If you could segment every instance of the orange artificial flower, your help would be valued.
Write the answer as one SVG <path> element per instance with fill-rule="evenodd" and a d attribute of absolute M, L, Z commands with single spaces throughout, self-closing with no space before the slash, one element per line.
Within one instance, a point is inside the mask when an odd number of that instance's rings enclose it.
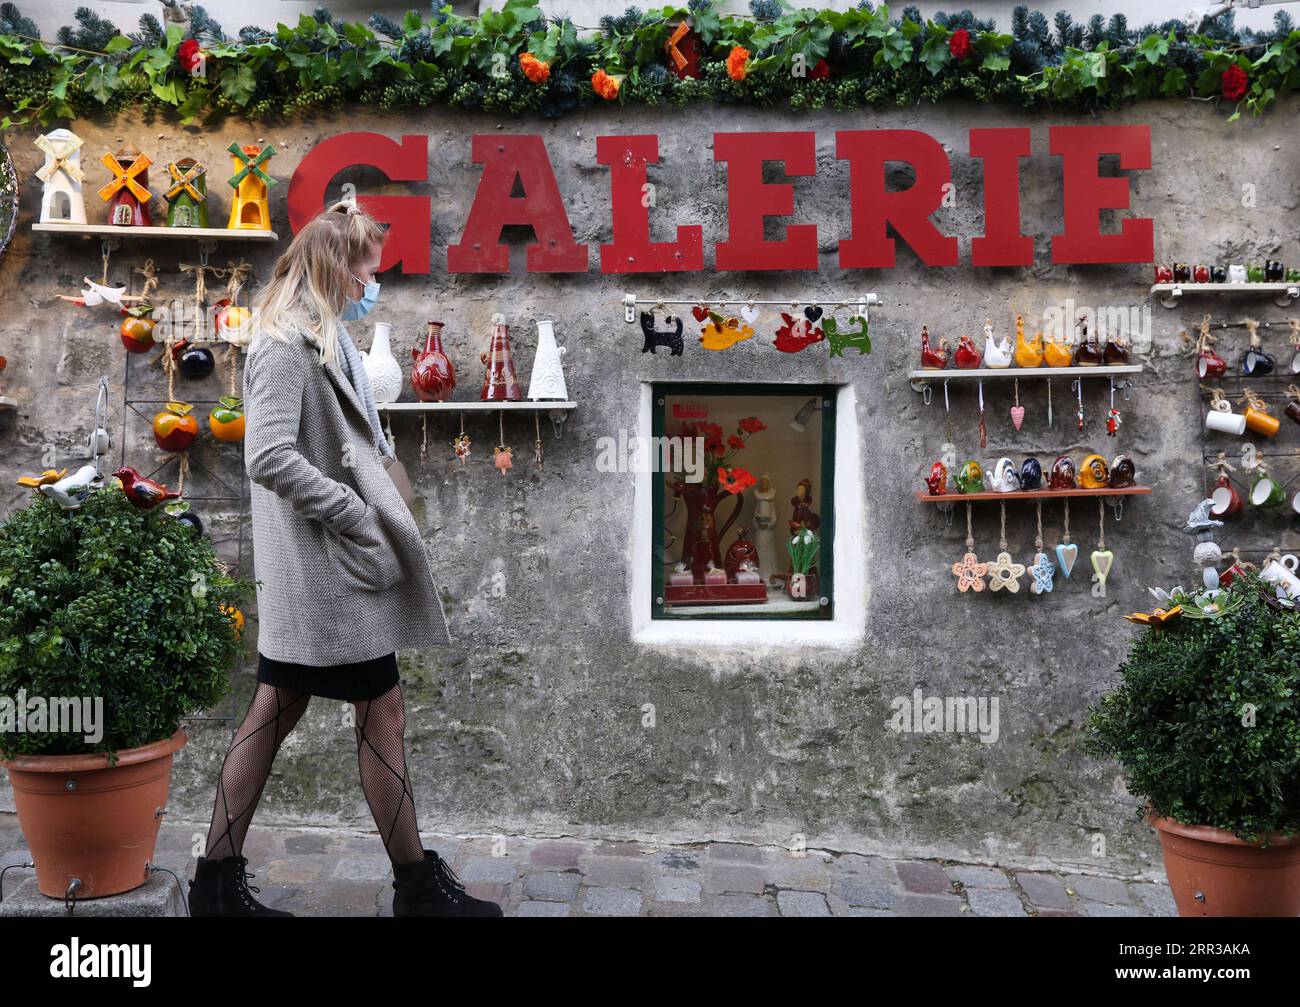
<path fill-rule="evenodd" d="M 591 80 L 594 91 L 603 98 L 611 101 L 617 99 L 623 75 L 609 75 L 602 69 L 596 71 Z"/>
<path fill-rule="evenodd" d="M 526 52 L 520 55 L 520 63 L 523 74 L 533 83 L 538 84 L 544 83 L 549 79 L 550 71 L 549 63 L 539 60 L 532 53 Z"/>
<path fill-rule="evenodd" d="M 751 55 L 749 51 L 740 46 L 735 46 L 730 52 L 726 61 L 728 75 L 734 80 L 739 81 L 744 79 L 746 75 L 746 65 Z"/>
<path fill-rule="evenodd" d="M 737 496 L 756 483 L 755 477 L 747 471 L 737 466 L 728 471 L 720 466 L 717 473 L 719 487 L 724 491 Z"/>

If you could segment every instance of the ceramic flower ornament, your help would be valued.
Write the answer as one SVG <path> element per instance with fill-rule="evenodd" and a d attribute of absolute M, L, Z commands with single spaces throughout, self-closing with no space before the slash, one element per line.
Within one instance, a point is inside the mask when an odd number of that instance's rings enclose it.
<path fill-rule="evenodd" d="M 1033 579 L 1029 589 L 1034 593 L 1039 595 L 1052 592 L 1054 585 L 1055 566 L 1044 552 L 1040 551 L 1035 555 L 1033 563 L 1028 570 Z"/>
<path fill-rule="evenodd" d="M 1025 574 L 1026 568 L 1024 564 L 1014 562 L 1010 552 L 1002 551 L 997 556 L 996 560 L 987 566 L 990 590 L 996 592 L 1005 590 L 1009 593 L 1018 593 L 1020 586 L 1019 578 Z"/>
<path fill-rule="evenodd" d="M 953 564 L 951 568 L 953 575 L 958 578 L 958 590 L 964 593 L 968 591 L 982 592 L 985 587 L 984 579 L 989 570 L 989 564 L 980 561 L 974 552 L 968 551 L 963 556 L 961 560 Z"/>

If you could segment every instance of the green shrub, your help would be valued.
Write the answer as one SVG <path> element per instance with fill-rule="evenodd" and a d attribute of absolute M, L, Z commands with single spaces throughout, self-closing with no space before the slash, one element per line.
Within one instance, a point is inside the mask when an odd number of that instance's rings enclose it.
<path fill-rule="evenodd" d="M 1293 833 L 1300 829 L 1300 612 L 1271 605 L 1266 585 L 1253 573 L 1237 577 L 1219 599 L 1225 613 L 1215 618 L 1177 618 L 1161 630 L 1147 629 L 1136 640 L 1119 670 L 1123 682 L 1089 712 L 1089 747 L 1095 752 L 1115 756 L 1126 771 L 1129 789 L 1147 802 L 1155 813 L 1189 825 L 1210 825 L 1252 842 L 1271 832 Z"/>
<path fill-rule="evenodd" d="M 230 577 L 219 563 L 209 539 L 160 510 L 138 511 L 110 479 L 109 487 L 93 492 L 81 507 L 67 512 L 42 494 L 0 526 L 0 697 L 17 703 L 20 689 L 29 697 L 103 697 L 103 738 L 92 746 L 79 733 L 0 732 L 0 757 L 107 752 L 141 746 L 171 737 L 186 717 L 212 707 L 226 692 L 228 671 L 243 655 L 237 626 L 221 605 L 234 609 L 254 592 L 252 583 Z"/>

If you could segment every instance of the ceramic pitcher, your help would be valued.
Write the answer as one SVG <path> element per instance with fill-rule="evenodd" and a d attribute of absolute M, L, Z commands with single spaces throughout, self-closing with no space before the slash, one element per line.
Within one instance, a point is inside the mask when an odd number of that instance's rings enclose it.
<path fill-rule="evenodd" d="M 373 396 L 376 403 L 394 403 L 400 395 L 403 377 L 400 365 L 391 352 L 390 343 L 391 326 L 387 323 L 376 323 L 374 337 L 369 351 L 360 351 L 360 356 L 364 370 L 370 382 Z"/>

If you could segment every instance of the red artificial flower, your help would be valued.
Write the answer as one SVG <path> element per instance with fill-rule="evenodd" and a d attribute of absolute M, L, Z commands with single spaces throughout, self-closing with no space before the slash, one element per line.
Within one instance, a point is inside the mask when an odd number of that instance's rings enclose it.
<path fill-rule="evenodd" d="M 199 42 L 195 39 L 189 38 L 181 42 L 177 50 L 177 59 L 179 67 L 188 75 L 193 75 L 194 71 L 202 62 L 202 56 Z"/>
<path fill-rule="evenodd" d="M 766 424 L 756 417 L 747 417 L 739 421 L 739 428 L 746 433 L 753 434 L 761 431 L 767 429 Z"/>
<path fill-rule="evenodd" d="M 1241 100 L 1246 94 L 1249 83 L 1248 75 L 1239 65 L 1233 64 L 1221 74 L 1222 95 L 1225 99 L 1235 102 Z"/>
<path fill-rule="evenodd" d="M 730 51 L 726 59 L 727 73 L 732 80 L 739 81 L 744 79 L 747 73 L 747 64 L 751 54 L 748 50 L 741 46 L 735 46 Z"/>
<path fill-rule="evenodd" d="M 751 474 L 742 468 L 734 467 L 729 471 L 719 466 L 718 471 L 718 479 L 719 487 L 726 492 L 736 495 L 743 493 L 748 488 L 756 483 L 756 478 Z"/>
<path fill-rule="evenodd" d="M 819 61 L 808 75 L 810 79 L 821 79 L 828 78 L 830 74 L 829 67 L 824 57 Z"/>
<path fill-rule="evenodd" d="M 723 442 L 719 439 L 706 439 L 705 444 L 705 450 L 707 454 L 716 455 L 721 455 L 724 451 Z"/>
<path fill-rule="evenodd" d="M 521 70 L 532 83 L 539 84 L 546 82 L 550 75 L 550 64 L 537 58 L 534 54 L 526 52 L 520 55 Z"/>
<path fill-rule="evenodd" d="M 723 429 L 716 423 L 711 422 L 704 424 L 704 432 L 707 438 L 714 441 L 721 442 L 724 435 Z"/>
<path fill-rule="evenodd" d="M 964 59 L 970 54 L 971 48 L 970 32 L 963 28 L 955 31 L 948 42 L 951 55 L 957 59 Z"/>
<path fill-rule="evenodd" d="M 621 83 L 625 75 L 620 74 L 610 75 L 603 69 L 599 69 L 592 75 L 591 82 L 593 89 L 600 97 L 610 101 L 617 99 L 620 91 Z"/>
<path fill-rule="evenodd" d="M 737 450 L 745 448 L 745 441 L 740 437 L 736 435 L 733 435 L 728 438 L 728 444 L 731 448 Z"/>

